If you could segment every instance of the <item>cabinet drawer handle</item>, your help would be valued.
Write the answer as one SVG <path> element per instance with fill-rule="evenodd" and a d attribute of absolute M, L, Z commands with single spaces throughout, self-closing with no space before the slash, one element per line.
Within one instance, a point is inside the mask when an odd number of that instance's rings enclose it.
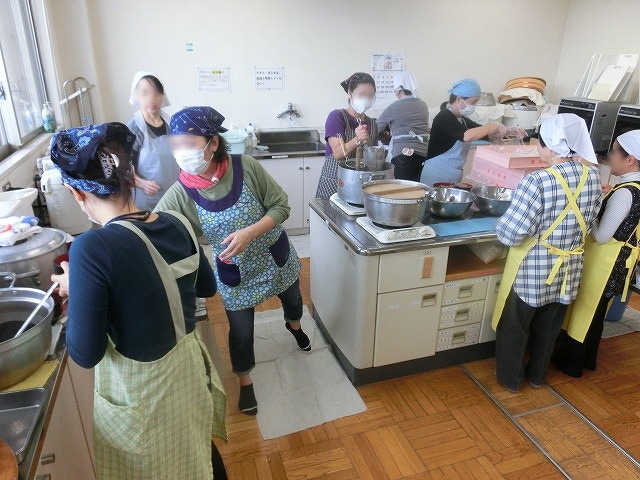
<path fill-rule="evenodd" d="M 452 344 L 457 344 L 462 343 L 465 341 L 466 331 L 467 330 L 459 332 L 454 333 L 452 341 Z"/>
<path fill-rule="evenodd" d="M 46 465 L 51 464 L 55 462 L 55 453 L 48 453 L 50 454 L 45 454 L 41 456 L 40 461 L 41 465 Z"/>
<path fill-rule="evenodd" d="M 303 170 L 303 167 L 301 166 L 299 166 L 299 170 Z"/>
<path fill-rule="evenodd" d="M 427 294 L 423 295 L 422 300 L 422 304 L 421 304 L 423 308 L 426 307 L 435 306 L 437 302 L 437 293 L 430 293 L 432 294 Z"/>
<path fill-rule="evenodd" d="M 473 285 L 466 285 L 468 286 L 463 286 L 459 288 L 459 293 L 458 297 L 460 298 L 464 298 L 472 296 L 473 289 Z"/>
<path fill-rule="evenodd" d="M 470 313 L 469 309 L 465 309 L 460 311 L 456 312 L 455 318 L 455 322 L 467 321 L 469 318 L 469 313 Z"/>
<path fill-rule="evenodd" d="M 501 280 L 497 280 L 499 281 L 496 281 L 495 288 L 495 292 L 493 293 L 498 294 L 499 292 L 500 287 L 501 283 Z"/>
<path fill-rule="evenodd" d="M 37 480 L 51 480 L 51 474 L 41 474 L 43 475 L 39 475 L 34 479 Z"/>

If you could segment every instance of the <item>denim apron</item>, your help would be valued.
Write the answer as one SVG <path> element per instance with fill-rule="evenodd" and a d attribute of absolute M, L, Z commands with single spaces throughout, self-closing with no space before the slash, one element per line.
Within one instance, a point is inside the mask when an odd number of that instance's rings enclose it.
<path fill-rule="evenodd" d="M 471 144 L 470 142 L 464 142 L 457 140 L 453 146 L 447 151 L 435 157 L 426 160 L 423 167 L 420 182 L 430 186 L 440 182 L 454 183 L 461 182 L 463 175 L 463 170 Z"/>
<path fill-rule="evenodd" d="M 112 222 L 127 228 L 139 237 L 146 245 L 163 283 L 170 306 L 176 339 L 176 346 L 162 358 L 149 362 L 136 361 L 120 354 L 110 339 L 105 355 L 95 369 L 94 426 L 97 478 L 101 480 L 173 480 L 178 478 L 211 479 L 213 475 L 211 460 L 211 435 L 226 439 L 225 422 L 226 398 L 219 378 L 205 347 L 196 331 L 186 334 L 181 298 L 176 279 L 196 271 L 199 264 L 199 251 L 191 256 L 169 265 L 141 230 L 128 221 Z M 167 212 L 178 218 L 187 228 L 196 247 L 197 240 L 186 219 L 175 212 Z"/>
<path fill-rule="evenodd" d="M 218 283 L 218 289 L 226 310 L 235 311 L 254 307 L 271 297 L 283 292 L 297 280 L 301 267 L 298 256 L 281 224 L 251 241 L 245 251 L 226 261 L 220 260 L 219 255 L 227 246 L 221 243 L 230 234 L 257 222 L 265 216 L 266 209 L 251 191 L 244 181 L 241 157 L 233 154 L 230 162 L 233 169 L 233 182 L 229 194 L 219 200 L 209 200 L 200 195 L 197 189 L 183 186 L 188 195 L 194 200 L 204 236 L 210 243 L 214 257 L 216 279 Z"/>
<path fill-rule="evenodd" d="M 161 188 L 153 195 L 146 194 L 142 188 L 135 188 L 134 197 L 136 205 L 140 210 L 153 210 L 160 199 L 169 188 L 179 177 L 180 169 L 171 152 L 167 134 L 156 137 L 149 129 L 140 111 L 134 113 L 134 121 L 137 128 L 142 134 L 143 138 L 142 146 L 140 150 L 136 168 L 136 174 L 146 180 L 154 180 Z M 169 125 L 169 118 L 162 112 L 162 117 L 166 124 Z"/>

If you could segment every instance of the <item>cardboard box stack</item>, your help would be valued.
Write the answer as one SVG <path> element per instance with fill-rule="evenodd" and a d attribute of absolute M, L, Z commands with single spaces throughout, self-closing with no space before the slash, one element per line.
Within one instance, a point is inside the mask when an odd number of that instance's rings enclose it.
<path fill-rule="evenodd" d="M 477 147 L 473 160 L 472 177 L 487 184 L 515 189 L 521 180 L 528 174 L 539 169 L 548 167 L 540 159 L 535 145 L 486 145 Z"/>

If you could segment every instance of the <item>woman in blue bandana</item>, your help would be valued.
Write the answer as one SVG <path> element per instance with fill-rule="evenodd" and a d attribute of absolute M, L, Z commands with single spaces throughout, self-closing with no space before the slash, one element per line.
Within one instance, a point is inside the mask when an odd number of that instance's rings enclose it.
<path fill-rule="evenodd" d="M 464 166 L 471 142 L 489 137 L 501 137 L 505 135 L 507 129 L 501 123 L 493 122 L 482 126 L 466 117 L 473 113 L 482 91 L 477 81 L 467 78 L 454 83 L 449 91 L 450 95 L 449 101 L 442 104 L 440 112 L 434 117 L 428 146 L 427 159 L 424 164 L 420 181 L 430 186 L 440 182 L 455 183 L 462 180 Z"/>
<path fill-rule="evenodd" d="M 187 217 L 198 234 L 202 233 L 211 245 L 219 291 L 225 307 L 230 327 L 229 336 L 229 351 L 234 373 L 238 374 L 240 386 L 239 411 L 254 416 L 258 409 L 250 373 L 255 365 L 253 342 L 254 322 L 254 307 L 276 294 L 282 302 L 286 329 L 291 332 L 300 350 L 311 351 L 310 340 L 300 327 L 303 306 L 298 277 L 301 266 L 297 254 L 281 224 L 287 219 L 290 210 L 286 193 L 282 189 L 255 159 L 247 155 L 228 155 L 225 139 L 219 135 L 227 130 L 221 126 L 225 118 L 211 107 L 188 107 L 172 116 L 170 124 L 170 141 L 174 156 L 181 169 L 179 181 L 173 185 L 157 205 L 157 210 L 167 209 L 179 211 Z"/>
<path fill-rule="evenodd" d="M 153 213 L 138 210 L 132 199 L 133 172 L 131 158 L 135 135 L 121 122 L 65 130 L 56 134 L 52 140 L 51 157 L 61 173 L 63 181 L 88 216 L 104 227 L 86 232 L 73 241 L 69 263 L 63 262 L 64 275 L 53 275 L 51 280 L 60 282 L 60 293 L 69 295 L 66 338 L 68 355 L 83 368 L 95 368 L 94 419 L 94 438 L 97 478 L 101 480 L 191 478 L 196 479 L 226 478 L 221 458 L 211 439 L 213 435 L 226 439 L 225 422 L 226 399 L 217 372 L 195 328 L 195 297 L 215 295 L 216 285 L 212 270 L 186 218 L 176 212 Z"/>

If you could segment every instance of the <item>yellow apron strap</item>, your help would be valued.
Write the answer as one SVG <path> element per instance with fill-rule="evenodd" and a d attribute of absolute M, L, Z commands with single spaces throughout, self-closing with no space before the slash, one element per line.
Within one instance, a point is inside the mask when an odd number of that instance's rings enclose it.
<path fill-rule="evenodd" d="M 563 264 L 565 259 L 571 255 L 580 255 L 584 252 L 583 247 L 587 232 L 587 225 L 577 203 L 577 198 L 583 189 L 588 177 L 588 169 L 582 165 L 582 172 L 579 184 L 573 193 L 567 183 L 557 170 L 553 169 L 547 169 L 557 180 L 561 186 L 567 198 L 567 205 L 545 233 L 540 237 L 540 244 L 547 248 L 550 253 L 558 257 L 555 262 L 545 282 L 547 285 L 551 285 Z M 572 210 L 581 228 L 582 234 L 582 241 L 580 246 L 571 250 L 562 250 L 546 242 L 546 240 Z M 568 278 L 568 268 L 565 273 L 561 287 L 561 293 L 565 295 Z"/>

